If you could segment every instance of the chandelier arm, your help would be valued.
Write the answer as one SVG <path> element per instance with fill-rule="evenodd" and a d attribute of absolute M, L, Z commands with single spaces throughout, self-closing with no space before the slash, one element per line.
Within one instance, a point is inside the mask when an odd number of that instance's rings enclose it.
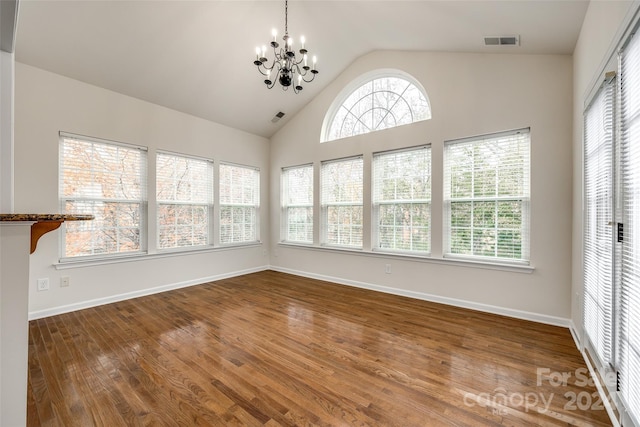
<path fill-rule="evenodd" d="M 268 89 L 272 89 L 274 87 L 280 73 L 281 66 L 279 62 L 275 61 L 274 62 L 271 67 L 271 68 L 266 69 L 270 72 L 263 75 L 268 76 L 264 81 Z M 275 72 L 272 71 L 275 69 Z"/>
<path fill-rule="evenodd" d="M 303 72 L 299 66 L 299 64 L 297 63 L 293 63 L 292 65 L 292 69 L 294 69 L 296 73 L 302 76 L 303 78 L 306 74 L 306 72 Z"/>
<path fill-rule="evenodd" d="M 304 75 L 303 76 L 302 80 L 307 83 L 309 83 L 313 81 L 315 77 L 315 74 L 312 74 L 312 77 L 308 80 L 306 79 Z"/>
<path fill-rule="evenodd" d="M 284 55 L 283 50 L 284 49 L 280 48 L 278 53 L 277 48 L 273 47 L 274 57 L 278 60 L 280 60 L 283 55 Z"/>
<path fill-rule="evenodd" d="M 268 83 L 266 88 L 271 89 L 274 87 L 277 80 L 278 79 L 273 79 L 275 80 L 272 80 L 270 86 Z"/>
<path fill-rule="evenodd" d="M 302 77 L 302 81 L 306 82 L 304 83 L 309 83 L 313 81 L 317 73 L 313 73 L 303 69 L 301 70 L 298 64 L 295 64 L 295 68 L 297 73 L 298 74 Z M 306 76 L 311 73 L 311 78 L 307 81 Z"/>
<path fill-rule="evenodd" d="M 263 67 L 265 71 L 263 71 L 258 65 L 258 70 L 263 76 L 267 76 L 269 75 L 268 71 L 271 71 L 272 68 Z"/>
<path fill-rule="evenodd" d="M 258 71 L 264 76 L 268 75 L 270 71 L 272 71 L 274 67 L 276 62 L 274 60 L 269 67 L 266 65 L 267 61 L 265 58 L 265 61 L 257 65 L 257 67 Z"/>

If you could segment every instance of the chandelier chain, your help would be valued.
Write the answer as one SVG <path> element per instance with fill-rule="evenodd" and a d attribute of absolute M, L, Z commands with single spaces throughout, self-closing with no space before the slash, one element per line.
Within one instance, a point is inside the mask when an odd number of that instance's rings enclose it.
<path fill-rule="evenodd" d="M 285 35 L 288 35 L 288 0 L 285 0 Z"/>

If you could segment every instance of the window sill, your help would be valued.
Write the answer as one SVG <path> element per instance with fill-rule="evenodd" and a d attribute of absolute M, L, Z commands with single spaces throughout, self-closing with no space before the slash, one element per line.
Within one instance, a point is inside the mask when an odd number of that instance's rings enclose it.
<path fill-rule="evenodd" d="M 158 259 L 192 255 L 230 250 L 242 249 L 262 246 L 262 242 L 252 242 L 252 243 L 201 248 L 186 250 L 173 249 L 169 250 L 160 250 L 155 253 L 138 253 L 130 255 L 125 255 L 109 257 L 82 259 L 67 259 L 53 264 L 56 270 L 62 270 L 96 266 L 122 263 L 129 262 L 142 261 Z"/>
<path fill-rule="evenodd" d="M 323 246 L 289 242 L 278 242 L 279 246 L 299 249 L 329 252 L 336 252 L 347 253 L 361 256 L 376 257 L 390 259 L 446 265 L 473 268 L 503 271 L 531 274 L 536 268 L 530 265 L 481 261 L 465 259 L 434 257 L 430 255 L 416 255 L 404 253 L 392 252 L 387 252 L 357 249 Z"/>

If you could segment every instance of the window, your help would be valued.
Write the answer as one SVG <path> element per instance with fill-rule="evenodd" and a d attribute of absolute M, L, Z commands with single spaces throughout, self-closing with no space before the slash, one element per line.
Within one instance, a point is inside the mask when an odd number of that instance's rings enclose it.
<path fill-rule="evenodd" d="M 258 169 L 250 167 L 227 164 L 221 164 L 219 168 L 220 228 L 220 244 L 228 244 L 258 242 L 258 213 L 260 196 L 259 183 L 260 178 Z"/>
<path fill-rule="evenodd" d="M 585 330 L 602 363 L 608 363 L 611 359 L 612 333 L 613 254 L 613 181 L 614 172 L 613 155 L 615 82 L 611 82 L 604 85 L 585 113 L 584 122 L 584 203 L 585 208 L 584 221 L 584 318 Z"/>
<path fill-rule="evenodd" d="M 445 256 L 471 257 L 491 260 L 529 262 L 529 238 L 530 134 L 529 129 L 517 131 L 446 142 L 444 152 L 444 195 L 445 219 Z"/>
<path fill-rule="evenodd" d="M 321 169 L 321 198 L 322 230 L 323 234 L 322 243 L 328 245 L 362 248 L 363 240 L 363 161 L 362 157 L 323 162 Z"/>
<path fill-rule="evenodd" d="M 282 238 L 284 241 L 305 243 L 313 243 L 313 165 L 297 166 L 282 169 L 282 213 L 283 223 Z"/>
<path fill-rule="evenodd" d="M 592 358 L 620 414 L 619 425 L 640 425 L 640 184 L 640 40 L 637 35 L 638 24 L 636 19 L 635 29 L 619 47 L 617 79 L 614 72 L 607 72 L 603 83 L 585 110 L 584 131 L 584 310 L 583 320 L 585 332 L 588 338 L 584 346 Z"/>
<path fill-rule="evenodd" d="M 418 148 L 373 154 L 373 210 L 375 229 L 374 248 L 386 251 L 406 251 L 426 254 L 430 253 L 431 193 L 431 153 L 429 145 Z"/>
<path fill-rule="evenodd" d="M 620 393 L 627 409 L 637 422 L 640 422 L 640 54 L 640 33 L 636 33 L 630 39 L 627 45 L 623 47 L 620 58 L 620 115 L 621 177 L 622 185 L 624 238 L 622 243 L 621 276 L 619 293 L 620 297 L 620 306 L 618 330 L 618 366 L 620 377 Z"/>
<path fill-rule="evenodd" d="M 60 138 L 60 194 L 61 210 L 67 213 L 93 214 L 96 220 L 65 223 L 65 231 L 62 241 L 62 257 L 100 256 L 140 252 L 144 251 L 144 239 L 146 208 L 146 149 L 107 141 L 61 133 Z"/>
<path fill-rule="evenodd" d="M 156 185 L 157 201 L 158 249 L 183 248 L 207 245 L 210 241 L 210 218 L 213 206 L 213 166 L 211 161 L 167 153 L 158 153 L 156 161 Z"/>
<path fill-rule="evenodd" d="M 409 76 L 396 71 L 393 75 L 378 76 L 367 81 L 343 97 L 338 97 L 330 109 L 325 120 L 321 142 L 325 142 L 407 124 L 431 118 L 430 106 L 425 93 L 420 84 Z"/>

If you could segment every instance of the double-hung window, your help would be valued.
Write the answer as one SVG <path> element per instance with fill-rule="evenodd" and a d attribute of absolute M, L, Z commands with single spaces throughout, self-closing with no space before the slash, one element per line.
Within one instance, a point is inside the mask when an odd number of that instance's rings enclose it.
<path fill-rule="evenodd" d="M 515 131 L 445 142 L 444 153 L 444 181 L 445 239 L 444 255 L 450 257 L 461 257 L 491 261 L 529 263 L 530 141 L 529 128 Z"/>
<path fill-rule="evenodd" d="M 224 245 L 255 242 L 259 241 L 258 214 L 260 202 L 260 174 L 258 168 L 222 163 L 219 167 L 219 206 L 220 214 L 219 235 L 220 243 Z"/>
<path fill-rule="evenodd" d="M 375 227 L 374 232 L 374 249 L 385 251 L 398 251 L 425 254 L 430 253 L 431 203 L 431 154 L 430 146 L 373 154 L 373 214 Z"/>
<path fill-rule="evenodd" d="M 168 153 L 158 152 L 156 160 L 156 188 L 158 235 L 158 249 L 166 249 L 185 248 L 203 246 L 210 244 L 211 215 L 213 210 L 213 163 L 209 160 Z"/>
<path fill-rule="evenodd" d="M 145 238 L 147 155 L 145 148 L 97 139 L 60 133 L 60 196 L 61 210 L 66 213 L 93 214 L 96 220 L 65 223 L 65 230 L 61 245 L 62 258 L 86 256 L 108 256 L 143 252 L 145 248 Z"/>
<path fill-rule="evenodd" d="M 321 166 L 321 205 L 322 227 L 322 243 L 326 245 L 354 248 L 362 248 L 363 242 L 363 157 L 358 157 L 323 162 Z"/>
<path fill-rule="evenodd" d="M 313 165 L 296 166 L 282 169 L 282 216 L 283 220 L 282 227 L 282 240 L 289 242 L 307 243 L 309 244 L 313 243 Z"/>

